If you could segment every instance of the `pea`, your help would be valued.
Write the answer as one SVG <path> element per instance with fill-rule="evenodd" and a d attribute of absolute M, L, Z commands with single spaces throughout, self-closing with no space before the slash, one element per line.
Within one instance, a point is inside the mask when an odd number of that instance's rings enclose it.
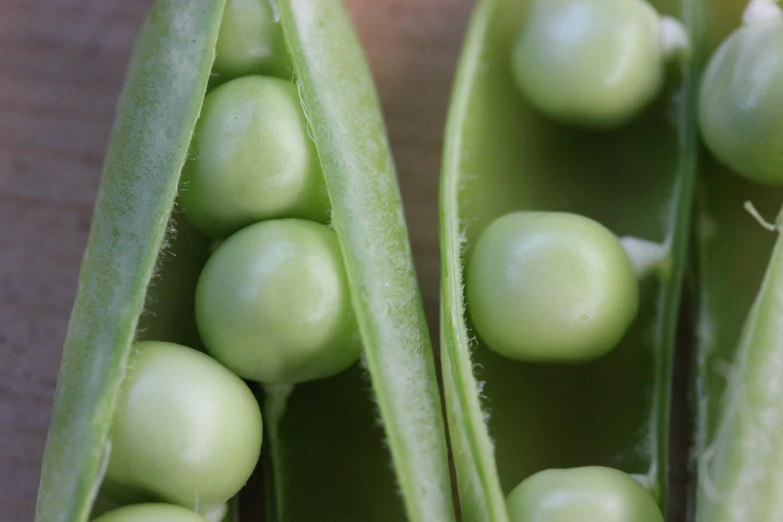
<path fill-rule="evenodd" d="M 281 28 L 275 19 L 275 15 L 270 0 L 227 0 L 215 49 L 216 55 L 212 70 L 213 74 L 228 78 L 251 74 L 282 74 L 285 70 L 284 59 L 287 53 Z"/>
<path fill-rule="evenodd" d="M 540 112 L 553 119 L 564 123 L 588 127 L 609 128 L 626 124 L 640 113 L 659 93 L 664 78 L 660 23 L 658 15 L 646 1 L 634 0 L 538 0 L 533 3 L 518 35 L 512 52 L 512 70 L 519 88 L 527 100 Z"/>
<path fill-rule="evenodd" d="M 119 508 L 97 518 L 92 522 L 207 522 L 204 518 L 196 512 L 177 506 L 166 504 L 139 504 Z"/>
<path fill-rule="evenodd" d="M 199 280 L 196 297 L 196 319 L 202 339 L 211 355 L 244 378 L 267 383 L 293 383 L 322 378 L 339 373 L 357 360 L 360 353 L 360 343 L 348 293 L 348 284 L 336 234 L 324 225 L 296 219 L 261 222 L 246 228 L 228 238 L 208 261 Z"/>
<path fill-rule="evenodd" d="M 504 215 L 491 223 L 478 238 L 468 267 L 466 292 L 468 307 L 477 332 L 490 348 L 508 357 L 520 360 L 574 362 L 594 359 L 614 349 L 634 318 L 638 308 L 638 285 L 634 271 L 617 237 L 597 222 L 575 214 L 551 212 L 517 212 Z"/>
<path fill-rule="evenodd" d="M 292 83 L 274 77 L 246 76 L 220 86 L 206 96 L 201 116 L 197 124 L 192 144 L 191 158 L 182 173 L 180 201 L 186 216 L 197 228 L 212 236 L 225 236 L 243 227 L 262 220 L 284 217 L 298 217 L 324 222 L 328 215 L 328 201 L 320 165 L 314 144 L 308 135 L 307 124 L 296 88 Z"/>
<path fill-rule="evenodd" d="M 521 482 L 507 497 L 510 522 L 662 522 L 664 518 L 653 497 L 635 480 L 625 473 L 615 469 L 606 467 L 591 466 L 571 469 L 552 469 L 539 472 Z"/>
<path fill-rule="evenodd" d="M 738 174 L 752 181 L 765 184 L 783 184 L 783 154 L 780 147 L 783 142 L 783 44 L 783 17 L 776 17 L 747 24 L 734 31 L 720 46 L 711 57 L 702 79 L 699 98 L 699 125 L 704 142 L 715 157 Z"/>
<path fill-rule="evenodd" d="M 110 432 L 111 452 L 105 479 L 110 488 L 123 490 L 142 499 L 166 501 L 202 511 L 207 511 L 224 503 L 236 494 L 248 479 L 259 458 L 262 439 L 262 420 L 259 407 L 250 389 L 236 376 L 205 354 L 177 344 L 147 341 L 136 344 L 115 410 Z"/>

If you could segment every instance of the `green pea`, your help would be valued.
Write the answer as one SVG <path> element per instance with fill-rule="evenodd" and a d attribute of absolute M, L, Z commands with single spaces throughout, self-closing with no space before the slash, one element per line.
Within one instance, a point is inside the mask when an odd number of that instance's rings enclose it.
<path fill-rule="evenodd" d="M 510 522 L 664 522 L 663 515 L 650 493 L 631 477 L 622 471 L 606 467 L 591 466 L 567 469 L 552 469 L 538 472 L 520 483 L 507 497 L 507 503 Z"/>
<path fill-rule="evenodd" d="M 269 383 L 294 383 L 331 376 L 345 369 L 358 359 L 360 352 L 360 343 L 348 293 L 348 284 L 336 233 L 324 225 L 297 219 L 286 219 L 263 222 L 246 228 L 228 238 L 209 259 L 199 280 L 196 293 L 196 318 L 199 331 L 210 354 L 243 378 Z"/>
<path fill-rule="evenodd" d="M 653 100 L 661 88 L 664 74 L 659 16 L 645 0 L 539 0 L 534 2 L 518 36 L 512 52 L 512 70 L 519 88 L 530 103 L 544 115 L 564 123 L 590 127 L 606 128 L 619 126 L 628 122 Z"/>
<path fill-rule="evenodd" d="M 228 77 L 235 77 L 250 74 L 281 74 L 284 69 L 283 63 L 287 53 L 281 27 L 276 21 L 270 0 L 228 0 L 224 11 L 216 47 L 216 58 L 211 72 Z"/>
<path fill-rule="evenodd" d="M 638 307 L 638 283 L 630 262 L 617 237 L 597 222 L 575 214 L 552 212 L 515 212 L 498 218 L 486 228 L 478 239 L 467 270 L 467 303 L 476 331 L 491 349 L 507 357 L 519 360 L 572 362 L 596 359 L 616 346 L 635 317 Z"/>
<path fill-rule="evenodd" d="M 141 504 L 128 506 L 117 509 L 103 515 L 94 520 L 93 522 L 206 522 L 206 520 L 199 514 L 183 507 L 166 504 L 153 503 L 151 504 Z"/>
<path fill-rule="evenodd" d="M 701 84 L 699 100 L 699 123 L 702 136 L 708 148 L 716 158 L 739 174 L 756 182 L 767 184 L 783 184 L 783 82 L 783 18 L 774 18 L 748 24 L 734 31 L 711 57 Z"/>
<path fill-rule="evenodd" d="M 110 432 L 110 460 L 105 479 L 108 490 L 128 492 L 142 499 L 167 501 L 204 512 L 223 504 L 236 494 L 250 476 L 259 458 L 262 439 L 262 419 L 260 409 L 251 391 L 243 381 L 205 354 L 177 344 L 145 340 L 135 345 L 115 411 Z"/>
<path fill-rule="evenodd" d="M 180 200 L 187 218 L 200 230 L 213 236 L 224 236 L 258 221 L 282 217 L 298 217 L 324 222 L 328 216 L 328 198 L 315 146 L 308 135 L 307 124 L 295 85 L 277 78 L 256 76 L 248 76 L 227 82 L 206 96 L 191 147 L 191 158 L 182 173 Z"/>

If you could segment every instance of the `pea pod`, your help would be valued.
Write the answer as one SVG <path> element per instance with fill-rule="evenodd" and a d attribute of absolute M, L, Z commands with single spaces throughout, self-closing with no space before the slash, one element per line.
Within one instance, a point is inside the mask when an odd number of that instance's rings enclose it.
<path fill-rule="evenodd" d="M 659 506 L 666 508 L 670 394 L 674 340 L 689 231 L 696 152 L 694 75 L 688 61 L 674 62 L 667 70 L 662 90 L 635 121 L 611 131 L 586 130 L 559 124 L 534 108 L 519 91 L 510 70 L 515 37 L 530 11 L 531 1 L 481 0 L 472 15 L 453 90 L 446 130 L 440 198 L 442 270 L 441 350 L 446 405 L 463 517 L 467 521 L 508 521 L 504 497 L 522 480 L 543 469 L 585 466 L 609 466 L 633 475 L 654 495 Z M 590 217 L 619 236 L 639 272 L 649 272 L 639 283 L 639 310 L 618 346 L 608 354 L 583 364 L 561 365 L 510 360 L 489 349 L 471 317 L 471 262 L 483 232 L 500 216 L 544 211 L 574 213 Z M 690 3 L 650 2 L 658 12 L 691 20 Z M 529 295 L 517 293 L 520 304 Z M 505 267 L 497 266 L 498 279 Z M 536 311 L 536 300 L 528 307 Z"/>
<path fill-rule="evenodd" d="M 690 519 L 708 522 L 743 520 L 770 522 L 783 516 L 779 501 L 781 429 L 780 371 L 777 363 L 781 355 L 780 325 L 783 314 L 780 304 L 782 255 L 779 233 L 783 191 L 775 185 L 775 163 L 781 159 L 768 151 L 778 140 L 773 128 L 781 129 L 779 104 L 764 105 L 764 100 L 779 95 L 783 86 L 783 48 L 763 46 L 769 28 L 780 22 L 755 19 L 759 9 L 776 17 L 774 2 L 735 2 L 696 2 L 700 33 L 693 35 L 698 42 L 697 66 L 714 71 L 705 75 L 700 117 L 706 146 L 700 172 L 695 240 L 697 304 L 693 390 L 695 412 L 691 504 Z M 729 98 L 723 114 L 708 111 L 710 94 L 719 92 Z M 731 84 L 708 84 L 730 70 L 744 66 L 746 74 L 738 75 Z M 761 36 L 756 45 L 746 48 L 747 58 L 732 62 L 740 44 Z M 737 118 L 731 126 L 714 126 L 727 114 Z M 733 143 L 715 141 L 716 132 L 735 137 Z M 762 218 L 777 216 L 776 225 L 764 224 Z M 751 123 L 770 126 L 762 135 Z M 765 81 L 770 82 L 766 89 L 757 89 Z M 782 25 L 777 31 L 778 39 L 783 33 Z"/>
<path fill-rule="evenodd" d="M 261 12 L 231 12 L 232 21 L 256 20 L 282 28 L 287 67 L 274 62 L 271 72 L 294 79 L 323 174 L 331 206 L 330 223 L 336 234 L 345 267 L 351 304 L 363 346 L 363 367 L 356 365 L 334 377 L 300 384 L 267 386 L 264 394 L 265 472 L 271 481 L 266 494 L 270 520 L 371 520 L 452 521 L 454 517 L 443 426 L 429 338 L 415 276 L 395 173 L 375 90 L 359 41 L 339 0 L 281 0 L 264 6 L 274 14 L 272 21 Z M 178 185 L 206 92 L 246 66 L 243 53 L 235 53 L 211 76 L 226 1 L 159 0 L 153 7 L 137 41 L 117 111 L 67 337 L 45 453 L 36 516 L 36 522 L 83 522 L 89 519 L 111 456 L 110 431 L 135 341 L 167 341 L 202 349 L 194 309 L 197 282 L 213 241 L 190 225 L 179 210 Z M 244 40 L 240 36 L 219 47 L 227 54 Z"/>

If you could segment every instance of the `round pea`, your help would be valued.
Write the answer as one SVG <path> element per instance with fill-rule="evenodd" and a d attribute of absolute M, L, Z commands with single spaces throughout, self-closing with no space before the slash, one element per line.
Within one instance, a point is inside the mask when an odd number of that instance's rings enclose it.
<path fill-rule="evenodd" d="M 110 433 L 110 459 L 106 475 L 107 491 L 121 491 L 141 499 L 166 501 L 205 512 L 223 504 L 237 493 L 249 478 L 259 459 L 262 440 L 262 419 L 260 410 L 252 392 L 242 380 L 205 354 L 177 344 L 154 341 L 137 343 L 129 360 L 127 372 L 115 410 Z"/>
<path fill-rule="evenodd" d="M 107 513 L 97 518 L 92 522 L 206 522 L 206 520 L 199 514 L 183 507 L 167 504 L 157 503 L 140 504 L 123 507 Z"/>
<path fill-rule="evenodd" d="M 783 19 L 773 19 L 749 24 L 737 30 L 725 40 L 710 59 L 701 83 L 699 99 L 699 123 L 702 136 L 708 148 L 716 158 L 739 174 L 756 182 L 767 184 L 783 184 L 783 86 Z"/>
<path fill-rule="evenodd" d="M 556 362 L 579 362 L 598 358 L 616 346 L 635 317 L 638 307 L 638 283 L 630 262 L 617 237 L 599 223 L 579 215 L 555 212 L 514 212 L 496 219 L 479 236 L 467 268 L 466 281 L 467 306 L 477 333 L 491 349 L 509 358 L 525 361 Z"/>
<path fill-rule="evenodd" d="M 281 27 L 276 21 L 270 0 L 227 0 L 216 45 L 216 55 L 212 72 L 229 77 L 236 77 L 251 74 L 281 74 L 285 69 L 284 64 L 287 53 Z"/>
<path fill-rule="evenodd" d="M 257 221 L 283 217 L 298 217 L 324 222 L 328 216 L 328 197 L 315 147 L 307 132 L 307 124 L 295 85 L 277 78 L 257 76 L 248 76 L 227 82 L 207 95 L 194 134 L 190 159 L 183 170 L 180 195 L 180 201 L 186 216 L 198 229 L 212 236 L 222 237 Z"/>
<path fill-rule="evenodd" d="M 655 98 L 663 83 L 663 56 L 658 15 L 646 1 L 634 0 L 537 0 L 533 4 L 516 39 L 512 54 L 512 69 L 517 85 L 530 104 L 547 116 L 563 123 L 587 127 L 608 128 L 623 125 L 632 119 Z"/>
<path fill-rule="evenodd" d="M 264 221 L 246 228 L 228 238 L 209 259 L 199 279 L 196 294 L 196 319 L 201 338 L 212 356 L 244 378 L 267 383 L 294 383 L 331 376 L 350 366 L 360 356 L 360 343 L 350 301 L 347 279 L 339 246 L 335 232 L 324 225 L 297 219 Z"/>
<path fill-rule="evenodd" d="M 566 469 L 554 469 L 538 472 L 520 483 L 509 495 L 506 501 L 510 522 L 663 522 L 664 519 L 658 506 L 649 492 L 630 476 L 616 469 L 596 466 Z"/>

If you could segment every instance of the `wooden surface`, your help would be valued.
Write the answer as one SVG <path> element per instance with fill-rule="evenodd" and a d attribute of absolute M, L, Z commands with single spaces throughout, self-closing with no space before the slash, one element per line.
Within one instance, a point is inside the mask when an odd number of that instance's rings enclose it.
<path fill-rule="evenodd" d="M 0 522 L 32 522 L 42 455 L 65 332 L 115 106 L 131 46 L 151 0 L 1 0 L 0 5 Z M 346 0 L 368 53 L 379 90 L 400 177 L 414 252 L 431 326 L 435 324 L 438 294 L 437 191 L 442 131 L 454 68 L 472 0 Z"/>

